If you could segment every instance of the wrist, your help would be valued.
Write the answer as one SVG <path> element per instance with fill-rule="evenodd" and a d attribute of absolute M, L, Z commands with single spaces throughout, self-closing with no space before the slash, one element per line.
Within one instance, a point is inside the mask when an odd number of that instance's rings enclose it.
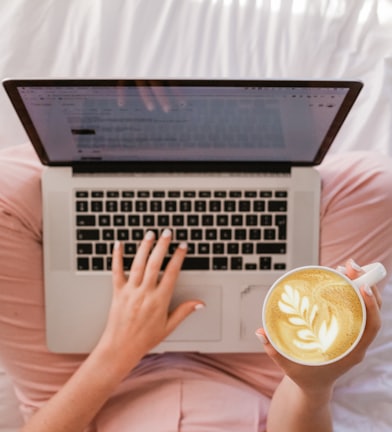
<path fill-rule="evenodd" d="M 111 343 L 108 344 L 101 340 L 91 353 L 89 359 L 95 366 L 111 380 L 114 382 L 120 383 L 141 360 L 142 356 L 134 352 L 130 354 L 128 353 L 129 349 L 127 350 L 123 347 L 123 349 L 114 349 Z M 121 355 L 126 352 L 127 352 L 127 355 Z"/>
<path fill-rule="evenodd" d="M 305 400 L 308 406 L 312 406 L 314 408 L 320 407 L 330 403 L 332 399 L 334 385 L 312 385 L 306 386 L 300 385 L 295 382 L 290 378 L 286 376 L 284 379 L 291 381 L 291 385 L 297 390 L 298 396 Z"/>

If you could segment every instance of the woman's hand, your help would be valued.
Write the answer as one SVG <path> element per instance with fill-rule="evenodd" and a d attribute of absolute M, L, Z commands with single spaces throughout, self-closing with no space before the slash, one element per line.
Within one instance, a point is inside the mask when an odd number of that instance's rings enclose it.
<path fill-rule="evenodd" d="M 300 365 L 289 360 L 278 353 L 268 341 L 265 333 L 262 328 L 256 332 L 264 339 L 266 352 L 274 362 L 282 368 L 287 376 L 305 391 L 313 392 L 318 392 L 324 389 L 330 391 L 338 378 L 354 366 L 362 361 L 370 344 L 375 338 L 381 326 L 380 307 L 381 309 L 381 296 L 376 286 L 371 287 L 361 287 L 361 292 L 366 306 L 367 314 L 367 318 L 366 325 L 363 336 L 357 346 L 345 357 L 337 362 L 321 366 L 306 366 Z M 348 278 L 355 279 L 362 273 L 360 267 L 351 260 L 346 263 L 344 270 Z"/>
<path fill-rule="evenodd" d="M 197 308 L 202 307 L 203 303 L 198 300 L 191 300 L 183 303 L 170 313 L 169 308 L 176 281 L 186 254 L 186 244 L 180 244 L 160 278 L 160 270 L 171 240 L 171 230 L 164 230 L 154 249 L 153 246 L 155 238 L 153 231 L 147 232 L 133 261 L 128 279 L 124 273 L 121 244 L 116 243 L 113 253 L 112 271 L 113 277 L 113 297 L 106 328 L 98 345 L 105 348 L 125 369 L 137 359 L 141 358 L 164 339 L 189 315 Z"/>

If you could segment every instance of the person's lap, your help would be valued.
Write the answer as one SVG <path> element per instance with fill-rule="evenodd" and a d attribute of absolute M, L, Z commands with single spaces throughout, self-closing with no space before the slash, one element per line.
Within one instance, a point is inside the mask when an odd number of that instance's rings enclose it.
<path fill-rule="evenodd" d="M 42 269 L 40 172 L 42 168 L 30 145 L 0 151 L 0 246 L 0 358 L 11 376 L 26 415 L 35 410 L 60 388 L 84 358 L 80 356 L 54 354 L 46 351 Z M 223 421 L 222 407 L 213 406 L 207 415 L 206 409 L 210 404 L 204 394 L 214 394 L 232 402 L 238 400 L 238 411 L 243 417 L 250 410 L 265 414 L 268 407 L 268 401 L 282 375 L 265 354 L 215 354 L 207 355 L 191 353 L 147 357 L 122 385 L 97 418 L 97 430 L 112 430 L 108 419 L 121 418 L 108 414 L 127 407 L 124 422 L 139 421 L 141 411 L 130 407 L 148 405 L 149 400 L 166 400 L 161 408 L 169 425 L 172 417 L 188 425 L 191 431 L 198 414 L 211 424 Z M 392 236 L 392 221 L 386 216 L 392 213 L 392 175 L 391 162 L 365 154 L 353 154 L 349 157 L 331 156 L 320 168 L 323 180 L 321 219 L 321 239 L 320 264 L 336 267 L 352 256 L 360 264 L 380 260 L 390 271 L 392 267 L 392 255 L 389 243 Z M 174 402 L 171 406 L 167 398 L 158 397 L 167 388 Z M 162 361 L 166 366 L 166 376 L 159 367 Z M 176 399 L 176 395 L 183 395 L 180 401 Z M 167 380 L 167 370 L 172 374 Z M 199 405 L 204 402 L 205 410 Z M 192 404 L 199 408 L 192 410 Z M 177 410 L 180 403 L 182 411 Z M 131 412 L 138 414 L 133 418 Z"/>

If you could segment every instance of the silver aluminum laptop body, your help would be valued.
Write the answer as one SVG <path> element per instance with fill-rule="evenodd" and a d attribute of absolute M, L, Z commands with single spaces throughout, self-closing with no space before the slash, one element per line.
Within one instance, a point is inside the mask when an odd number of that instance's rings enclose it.
<path fill-rule="evenodd" d="M 271 283 L 287 269 L 318 262 L 319 236 L 320 178 L 315 166 L 321 162 L 352 106 L 362 86 L 360 82 L 332 81 L 166 80 L 162 81 L 117 80 L 5 80 L 4 86 L 45 168 L 42 180 L 43 205 L 44 271 L 47 344 L 51 351 L 65 353 L 82 353 L 91 351 L 104 328 L 111 299 L 110 246 L 115 237 L 136 243 L 142 230 L 130 227 L 136 217 L 150 223 L 146 229 L 161 229 L 167 220 L 176 240 L 186 239 L 196 249 L 189 254 L 190 262 L 202 262 L 202 267 L 184 266 L 177 284 L 172 306 L 188 298 L 202 299 L 208 307 L 193 314 L 154 351 L 259 352 L 261 347 L 253 332 L 261 325 L 261 310 L 264 297 Z M 226 217 L 223 210 L 228 210 L 228 226 L 246 218 L 251 227 L 235 228 L 233 236 L 268 234 L 266 250 L 261 239 L 233 250 L 232 237 L 224 237 L 226 228 L 214 225 Z M 263 215 L 283 203 L 285 227 L 282 236 L 279 227 L 261 226 L 264 219 L 257 206 L 263 205 Z M 92 236 L 98 231 L 108 237 L 107 256 L 85 256 L 89 250 L 100 254 L 103 241 Z M 185 220 L 214 220 L 213 226 L 189 228 L 189 235 L 185 230 Z M 108 218 L 120 223 L 120 227 L 86 227 L 93 218 L 105 222 Z M 208 195 L 214 198 L 224 194 L 227 199 L 218 209 L 208 202 Z M 210 247 L 192 242 L 201 233 L 212 238 Z M 153 226 L 145 210 L 153 207 L 152 221 L 162 221 L 160 226 Z M 128 213 L 115 219 L 113 205 Z M 257 204 L 248 204 L 248 197 L 257 196 Z M 182 207 L 187 212 L 182 220 L 177 217 Z M 125 197 L 126 204 L 117 201 L 116 194 Z M 252 211 L 245 216 L 241 213 L 247 205 Z M 98 207 L 103 208 L 105 215 L 94 214 Z M 212 250 L 221 245 L 217 259 Z M 276 216 L 266 214 L 265 219 L 274 220 Z M 156 204 L 163 194 L 166 201 Z M 279 221 L 283 209 L 277 208 Z M 75 208 L 82 213 L 75 217 Z M 139 197 L 146 207 L 140 207 Z"/>

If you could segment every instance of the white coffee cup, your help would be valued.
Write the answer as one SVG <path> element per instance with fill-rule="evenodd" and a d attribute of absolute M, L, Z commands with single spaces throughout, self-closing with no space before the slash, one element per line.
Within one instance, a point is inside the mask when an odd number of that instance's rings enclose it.
<path fill-rule="evenodd" d="M 270 342 L 279 353 L 291 360 L 304 365 L 322 365 L 338 361 L 352 351 L 362 337 L 366 322 L 366 307 L 359 288 L 364 285 L 373 286 L 386 276 L 386 271 L 382 263 L 374 263 L 362 267 L 364 274 L 353 280 L 336 270 L 322 266 L 307 266 L 294 269 L 286 273 L 273 284 L 264 300 L 262 316 L 264 329 Z"/>

